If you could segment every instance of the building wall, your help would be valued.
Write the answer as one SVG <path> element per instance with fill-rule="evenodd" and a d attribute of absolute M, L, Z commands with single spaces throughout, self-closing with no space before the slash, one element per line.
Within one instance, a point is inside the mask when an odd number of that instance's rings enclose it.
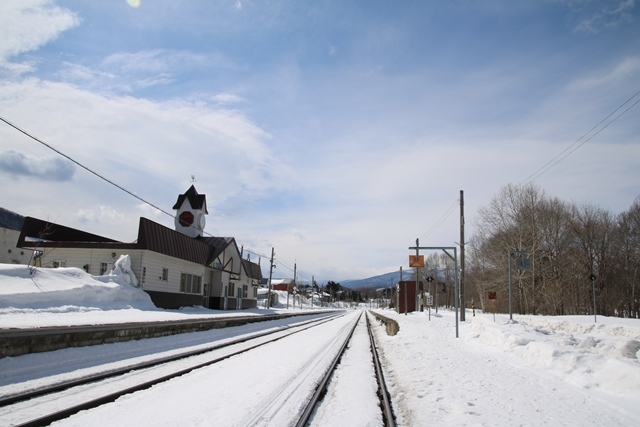
<path fill-rule="evenodd" d="M 92 275 L 108 274 L 113 265 L 121 255 L 126 254 L 130 255 L 132 262 L 132 269 L 140 281 L 140 277 L 133 264 L 135 259 L 140 259 L 141 250 L 121 252 L 116 250 L 106 249 L 78 248 L 42 248 L 43 254 L 39 260 L 39 266 L 48 268 L 63 267 L 75 267 L 83 269 Z M 103 264 L 106 264 L 107 271 L 102 272 Z"/>
<path fill-rule="evenodd" d="M 201 284 L 206 283 L 205 272 L 205 266 L 171 257 L 155 252 L 144 250 L 139 258 L 135 260 L 132 257 L 132 268 L 139 279 L 142 288 L 146 291 L 164 292 L 173 293 L 180 293 L 180 288 L 181 274 L 184 273 L 195 275 L 201 277 Z M 163 280 L 163 270 L 167 268 L 167 280 Z M 205 293 L 201 289 L 200 296 Z"/>
<path fill-rule="evenodd" d="M 0 263 L 9 264 L 28 264 L 31 258 L 32 252 L 31 250 L 15 247 L 20 235 L 20 231 L 4 228 L 0 228 Z"/>
<path fill-rule="evenodd" d="M 107 265 L 106 275 L 110 272 L 115 262 L 122 255 L 130 255 L 132 270 L 138 280 L 138 286 L 150 295 L 155 305 L 164 308 L 177 308 L 182 306 L 201 305 L 211 308 L 232 310 L 256 307 L 256 300 L 250 278 L 241 276 L 241 280 L 232 280 L 230 273 L 206 267 L 201 265 L 147 250 L 130 250 L 122 251 L 98 248 L 44 248 L 40 263 L 40 267 L 73 267 L 82 268 L 90 274 L 99 276 Z M 200 293 L 189 293 L 181 292 L 180 287 L 182 272 L 201 277 Z M 242 290 L 242 284 L 247 284 L 247 296 L 238 301 L 238 289 Z M 233 296 L 228 296 L 230 283 L 234 286 Z M 166 281 L 162 274 L 166 268 Z"/>

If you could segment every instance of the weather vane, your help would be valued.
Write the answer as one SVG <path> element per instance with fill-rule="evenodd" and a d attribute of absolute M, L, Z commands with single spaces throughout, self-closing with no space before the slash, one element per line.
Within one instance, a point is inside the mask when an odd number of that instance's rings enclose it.
<path fill-rule="evenodd" d="M 190 183 L 192 183 L 192 184 L 196 182 L 197 182 L 195 176 L 196 175 L 191 175 L 191 178 Z"/>

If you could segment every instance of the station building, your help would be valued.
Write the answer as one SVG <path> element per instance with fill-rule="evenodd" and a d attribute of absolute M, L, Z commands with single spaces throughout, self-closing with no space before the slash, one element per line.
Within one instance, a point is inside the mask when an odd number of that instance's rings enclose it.
<path fill-rule="evenodd" d="M 113 269 L 114 263 L 121 255 L 129 255 L 132 269 L 142 289 L 148 293 L 156 306 L 171 309 L 194 305 L 223 310 L 256 308 L 257 304 L 258 285 L 262 277 L 260 265 L 244 259 L 233 237 L 205 237 L 203 233 L 207 212 L 205 195 L 199 195 L 193 185 L 184 193 L 180 195 L 173 208 L 176 212 L 173 230 L 141 216 L 139 223 L 137 239 L 132 243 L 121 242 L 79 230 L 26 216 L 17 244 L 18 248 L 36 251 L 35 264 L 41 267 L 78 267 L 93 275 L 107 274 Z"/>

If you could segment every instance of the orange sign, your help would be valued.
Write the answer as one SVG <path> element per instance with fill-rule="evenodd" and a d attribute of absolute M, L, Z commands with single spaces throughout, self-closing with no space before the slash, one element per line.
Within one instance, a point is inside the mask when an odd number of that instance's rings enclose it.
<path fill-rule="evenodd" d="M 414 255 L 410 255 L 409 258 L 409 266 L 412 267 L 424 267 L 424 256 L 422 255 L 417 255 L 419 256 Z"/>

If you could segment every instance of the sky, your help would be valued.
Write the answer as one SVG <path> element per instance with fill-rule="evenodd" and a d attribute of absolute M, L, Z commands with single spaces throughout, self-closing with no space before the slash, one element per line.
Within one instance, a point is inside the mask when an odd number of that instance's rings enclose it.
<path fill-rule="evenodd" d="M 400 324 L 398 334 L 388 337 L 381 322 L 371 320 L 391 401 L 398 426 L 450 425 L 459 426 L 489 425 L 494 426 L 636 426 L 640 411 L 640 320 L 597 316 L 540 316 L 497 314 L 467 311 L 466 321 L 460 323 L 457 335 L 454 311 L 441 309 L 402 314 L 386 309 L 375 310 Z M 359 319 L 359 324 L 328 385 L 327 393 L 311 424 L 315 426 L 355 425 L 380 425 L 379 414 L 372 406 L 376 387 L 371 365 L 371 351 L 364 325 L 363 306 L 345 311 L 339 319 L 300 333 L 155 386 L 90 411 L 83 411 L 55 425 L 115 425 L 122 426 L 203 425 L 203 416 L 224 425 L 286 425 L 297 416 L 290 408 L 314 393 L 308 381 L 332 361 L 330 350 L 337 351 L 336 337 L 351 329 L 346 326 Z M 57 327 L 125 322 L 148 322 L 234 315 L 230 312 L 191 307 L 180 310 L 156 310 L 145 291 L 134 287 L 122 272 L 93 277 L 79 268 L 38 269 L 32 276 L 27 266 L 2 264 L 0 268 L 0 324 L 4 328 Z M 0 396 L 7 396 L 119 368 L 208 347 L 269 330 L 279 330 L 302 321 L 298 318 L 264 322 L 215 330 L 0 358 Z M 0 407 L 0 425 L 18 425 L 46 413 L 37 400 L 24 407 Z M 86 398 L 88 393 L 104 392 L 104 388 L 55 397 L 55 411 L 68 404 L 66 398 Z M 282 297 L 273 310 L 255 309 L 234 312 L 245 316 L 286 312 Z M 207 354 L 195 357 L 194 365 L 212 358 Z M 116 380 L 104 387 L 123 387 Z"/>
<path fill-rule="evenodd" d="M 4 0 L 0 5 L 0 119 L 0 205 L 6 209 L 126 242 L 135 240 L 140 215 L 173 228 L 172 207 L 192 183 L 208 198 L 207 234 L 233 238 L 266 269 L 272 247 L 276 255 L 275 277 L 292 277 L 295 263 L 299 280 L 336 281 L 364 278 L 408 267 L 409 246 L 451 246 L 460 241 L 458 197 L 463 190 L 467 241 L 474 233 L 474 215 L 505 187 L 532 182 L 549 195 L 571 203 L 595 205 L 616 214 L 627 211 L 640 191 L 640 97 L 640 6 L 634 0 L 436 1 L 164 1 Z M 4 121 L 40 140 L 32 139 Z M 561 160 L 547 171 L 546 164 Z"/>

